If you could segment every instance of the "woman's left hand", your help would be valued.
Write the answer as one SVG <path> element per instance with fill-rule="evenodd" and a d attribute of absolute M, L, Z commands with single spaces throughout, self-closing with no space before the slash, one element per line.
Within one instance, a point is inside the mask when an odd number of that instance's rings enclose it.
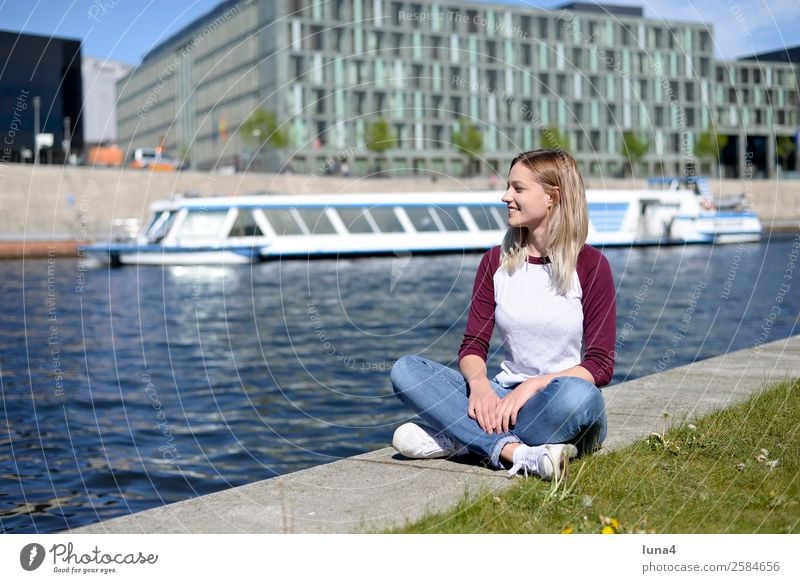
<path fill-rule="evenodd" d="M 547 386 L 547 381 L 541 377 L 533 377 L 524 381 L 515 387 L 510 393 L 500 400 L 496 410 L 496 414 L 497 418 L 496 425 L 498 432 L 507 432 L 512 425 L 516 424 L 517 416 L 519 411 L 526 402 L 539 391 Z"/>

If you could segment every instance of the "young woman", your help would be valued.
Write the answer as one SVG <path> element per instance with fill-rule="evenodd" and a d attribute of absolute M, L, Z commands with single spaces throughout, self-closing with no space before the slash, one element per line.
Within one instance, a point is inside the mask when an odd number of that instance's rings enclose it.
<path fill-rule="evenodd" d="M 487 457 L 495 468 L 510 464 L 509 476 L 522 472 L 548 480 L 564 478 L 569 458 L 598 449 L 606 435 L 607 427 L 603 398 L 598 388 L 609 383 L 613 374 L 616 327 L 615 288 L 608 260 L 596 249 L 587 245 L 588 213 L 583 181 L 573 157 L 561 150 L 541 149 L 520 154 L 512 161 L 503 202 L 507 205 L 509 227 L 501 245 L 485 253 L 477 271 L 465 334 L 458 356 L 460 373 L 419 356 L 406 356 L 397 361 L 390 374 L 395 393 L 430 426 L 406 423 L 394 433 L 393 446 L 408 458 L 448 457 L 472 452 Z M 489 343 L 495 324 L 499 330 L 505 347 L 505 358 L 498 373 L 490 381 L 486 365 Z"/>

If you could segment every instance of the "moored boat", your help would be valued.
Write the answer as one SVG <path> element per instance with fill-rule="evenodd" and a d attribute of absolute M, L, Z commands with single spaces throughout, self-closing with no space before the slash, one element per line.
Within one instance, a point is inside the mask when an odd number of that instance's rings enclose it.
<path fill-rule="evenodd" d="M 294 195 L 263 194 L 240 196 L 196 197 L 178 196 L 152 204 L 151 217 L 135 240 L 86 245 L 83 251 L 113 265 L 136 264 L 225 264 L 248 263 L 279 258 L 375 255 L 399 253 L 442 253 L 486 250 L 501 241 L 507 225 L 506 209 L 497 190 L 476 192 L 427 192 L 376 194 Z M 761 226 L 755 214 L 737 211 L 713 212 L 704 210 L 693 192 L 686 189 L 662 190 L 586 190 L 590 221 L 589 243 L 598 247 L 617 246 L 755 241 L 760 238 Z"/>

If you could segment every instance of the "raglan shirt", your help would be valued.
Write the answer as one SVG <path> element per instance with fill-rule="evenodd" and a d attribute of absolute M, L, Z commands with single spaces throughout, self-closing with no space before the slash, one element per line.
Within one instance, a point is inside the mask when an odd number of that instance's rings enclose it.
<path fill-rule="evenodd" d="M 613 374 L 616 325 L 615 286 L 608 261 L 602 253 L 593 247 L 585 244 L 579 255 L 572 284 L 566 296 L 559 295 L 551 284 L 551 269 L 548 259 L 532 257 L 512 274 L 500 268 L 500 246 L 490 249 L 482 258 L 476 276 L 465 334 L 458 354 L 459 360 L 468 355 L 475 355 L 486 361 L 492 332 L 496 324 L 504 342 L 505 358 L 494 380 L 503 386 L 513 386 L 531 377 L 558 372 L 579 364 L 591 373 L 598 387 L 608 384 Z"/>

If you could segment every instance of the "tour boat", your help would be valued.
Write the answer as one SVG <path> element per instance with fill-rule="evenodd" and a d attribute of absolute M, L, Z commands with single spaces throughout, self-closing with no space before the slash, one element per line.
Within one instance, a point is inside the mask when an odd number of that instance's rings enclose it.
<path fill-rule="evenodd" d="M 87 245 L 82 250 L 115 266 L 127 264 L 226 264 L 249 263 L 280 258 L 340 257 L 404 253 L 436 253 L 482 251 L 500 243 L 507 226 L 507 213 L 498 191 L 438 192 L 297 195 L 281 194 L 199 197 L 177 195 L 153 204 L 149 220 L 136 239 Z M 695 193 L 687 189 L 675 188 L 667 190 L 586 190 L 590 222 L 588 242 L 597 247 L 759 241 L 762 226 L 755 214 L 744 211 L 720 211 L 704 209 Z"/>

